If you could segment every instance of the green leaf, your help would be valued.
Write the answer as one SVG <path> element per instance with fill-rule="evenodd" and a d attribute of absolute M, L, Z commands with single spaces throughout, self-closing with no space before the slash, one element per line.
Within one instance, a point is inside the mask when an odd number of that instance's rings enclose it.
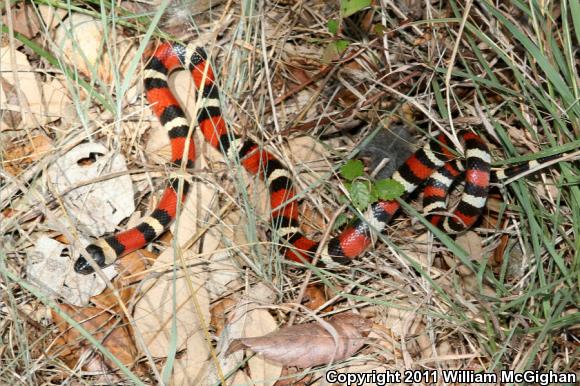
<path fill-rule="evenodd" d="M 354 160 L 349 160 L 341 167 L 340 172 L 343 178 L 351 181 L 363 175 L 364 167 L 363 163 L 359 160 Z"/>
<path fill-rule="evenodd" d="M 335 230 L 339 230 L 343 225 L 347 223 L 348 219 L 348 217 L 346 214 L 342 213 L 338 215 L 333 225 L 333 229 Z"/>
<path fill-rule="evenodd" d="M 370 196 L 369 200 L 371 204 L 376 202 L 379 200 L 378 191 L 376 188 L 375 184 L 372 184 L 371 187 L 370 192 Z"/>
<path fill-rule="evenodd" d="M 348 47 L 350 44 L 351 43 L 347 40 L 341 39 L 334 42 L 334 43 L 336 50 L 339 55 L 343 53 Z"/>
<path fill-rule="evenodd" d="M 371 5 L 372 0 L 341 0 L 340 5 L 341 12 L 343 17 L 347 17 Z"/>
<path fill-rule="evenodd" d="M 368 207 L 370 199 L 370 191 L 368 182 L 356 181 L 352 183 L 349 191 L 351 200 L 353 204 L 357 209 L 362 210 L 366 209 Z"/>
<path fill-rule="evenodd" d="M 375 188 L 377 192 L 377 196 L 382 200 L 392 200 L 401 196 L 402 196 L 405 191 L 404 186 L 398 182 L 392 179 L 382 179 L 375 182 Z"/>
<path fill-rule="evenodd" d="M 347 49 L 350 44 L 348 40 L 341 39 L 334 41 L 330 42 L 325 48 L 323 52 L 323 56 L 322 58 L 325 63 L 328 63 L 339 58 L 343 52 Z"/>
<path fill-rule="evenodd" d="M 339 23 L 337 19 L 330 19 L 329 21 L 328 19 L 327 25 L 328 31 L 332 34 L 336 35 L 338 33 Z"/>
<path fill-rule="evenodd" d="M 349 204 L 350 201 L 347 196 L 343 195 L 339 195 L 338 198 L 338 203 L 341 205 Z"/>

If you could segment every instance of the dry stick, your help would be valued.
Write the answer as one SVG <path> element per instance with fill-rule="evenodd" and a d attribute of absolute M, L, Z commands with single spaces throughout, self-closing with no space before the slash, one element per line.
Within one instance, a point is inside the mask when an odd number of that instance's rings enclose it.
<path fill-rule="evenodd" d="M 339 114 L 333 119 L 339 119 L 347 117 L 358 112 L 363 108 L 372 104 L 385 95 L 388 92 L 384 91 L 370 97 L 359 106 L 355 103 L 352 104 Z M 325 118 L 313 120 L 297 126 L 287 129 L 282 132 L 282 135 L 286 135 L 296 131 L 305 131 L 314 127 L 327 124 L 332 122 L 332 119 L 325 117 Z M 412 78 L 421 74 L 421 71 L 417 70 L 408 75 L 396 82 L 391 87 L 387 88 L 391 91 L 392 87 L 396 87 Z M 397 94 L 404 95 L 399 93 L 397 93 Z"/>
<path fill-rule="evenodd" d="M 331 219 L 323 236 L 319 243 L 318 247 L 316 251 L 315 256 L 311 263 L 314 267 L 316 265 L 329 237 L 332 230 L 333 225 L 338 217 L 346 207 L 346 203 L 337 210 Z M 295 302 L 297 308 L 300 306 L 304 296 L 312 274 L 312 270 L 308 270 L 305 276 L 302 284 L 300 288 L 299 294 Z M 294 321 L 296 313 L 293 313 L 290 317 L 288 324 L 288 327 L 292 325 Z"/>

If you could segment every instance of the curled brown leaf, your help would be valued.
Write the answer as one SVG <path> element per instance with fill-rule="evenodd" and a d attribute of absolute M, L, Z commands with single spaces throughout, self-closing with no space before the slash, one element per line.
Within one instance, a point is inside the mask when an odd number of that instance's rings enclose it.
<path fill-rule="evenodd" d="M 305 368 L 340 361 L 350 357 L 362 347 L 369 333 L 372 322 L 358 315 L 352 314 L 340 314 L 322 323 L 318 321 L 304 324 L 285 327 L 261 337 L 234 339 L 226 352 L 227 355 L 242 349 L 248 349 L 263 355 L 267 359 L 284 365 Z"/>

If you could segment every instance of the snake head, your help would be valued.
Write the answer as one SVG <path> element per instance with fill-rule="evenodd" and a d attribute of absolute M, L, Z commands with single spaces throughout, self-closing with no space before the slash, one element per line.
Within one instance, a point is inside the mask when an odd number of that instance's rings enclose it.
<path fill-rule="evenodd" d="M 100 267 L 105 267 L 105 257 L 102 248 L 96 245 L 92 244 L 86 247 L 86 251 L 92 258 L 96 264 Z M 74 265 L 74 270 L 78 273 L 82 274 L 87 275 L 94 272 L 93 268 L 86 259 L 81 255 L 76 261 Z"/>

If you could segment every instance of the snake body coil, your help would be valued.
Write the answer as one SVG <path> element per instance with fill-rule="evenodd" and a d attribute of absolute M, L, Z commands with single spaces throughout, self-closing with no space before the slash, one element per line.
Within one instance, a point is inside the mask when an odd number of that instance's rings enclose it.
<path fill-rule="evenodd" d="M 295 261 L 310 260 L 318 247 L 318 243 L 305 237 L 299 230 L 299 214 L 295 188 L 290 173 L 274 155 L 247 138 L 243 140 L 229 131 L 221 114 L 218 88 L 205 51 L 200 46 L 165 43 L 159 46 L 149 59 L 144 76 L 146 97 L 154 112 L 167 132 L 171 142 L 172 166 L 192 168 L 196 157 L 192 131 L 185 114 L 168 85 L 168 75 L 181 67 L 190 71 L 201 98 L 196 119 L 205 139 L 231 161 L 239 161 L 249 173 L 259 175 L 269 187 L 272 223 L 284 248 L 285 257 Z M 490 167 L 491 158 L 485 143 L 476 133 L 465 131 L 460 134 L 466 150 L 464 160 L 458 160 L 449 150 L 447 137 L 440 135 L 417 151 L 394 173 L 393 178 L 404 186 L 406 196 L 424 184 L 424 210 L 434 224 L 451 234 L 462 232 L 475 224 L 485 206 L 491 176 Z M 100 268 L 109 265 L 122 256 L 141 248 L 165 232 L 175 217 L 178 199 L 185 200 L 189 185 L 187 181 L 172 176 L 156 209 L 136 227 L 99 240 L 87 247 L 87 252 Z M 371 242 L 371 229 L 381 233 L 401 206 L 396 200 L 375 202 L 367 211 L 363 219 L 357 219 L 326 245 L 321 256 L 323 260 L 346 264 L 363 252 Z M 445 210 L 448 191 L 453 181 L 465 173 L 465 186 L 461 200 L 451 216 L 443 216 L 429 213 Z M 85 274 L 93 272 L 93 268 L 83 256 L 75 262 L 75 271 Z M 524 164 L 498 175 L 502 178 L 527 170 L 531 164 Z"/>

